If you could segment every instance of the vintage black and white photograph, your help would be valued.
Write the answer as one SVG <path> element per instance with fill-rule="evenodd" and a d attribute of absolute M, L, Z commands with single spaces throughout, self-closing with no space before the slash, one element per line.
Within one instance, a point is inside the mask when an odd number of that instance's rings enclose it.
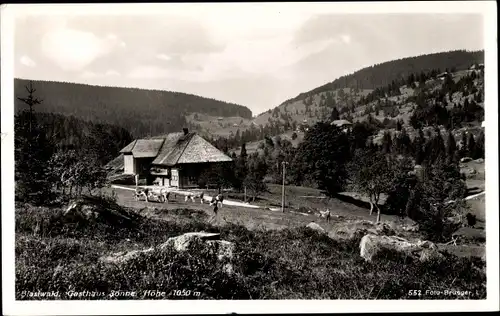
<path fill-rule="evenodd" d="M 3 244 L 3 264 L 11 264 L 3 292 L 18 305 L 32 302 L 91 301 L 142 301 L 273 300 L 351 301 L 347 306 L 355 308 L 356 300 L 450 301 L 440 309 L 453 309 L 466 301 L 475 301 L 467 306 L 498 306 L 498 271 L 490 276 L 486 268 L 498 270 L 498 189 L 496 3 L 475 1 L 438 3 L 419 4 L 426 10 L 400 9 L 413 3 L 288 3 L 207 3 L 142 5 L 138 4 L 48 5 L 3 5 L 2 20 L 14 26 L 9 36 L 2 24 L 2 229 L 11 242 Z M 96 313 L 82 309 L 70 313 Z"/>

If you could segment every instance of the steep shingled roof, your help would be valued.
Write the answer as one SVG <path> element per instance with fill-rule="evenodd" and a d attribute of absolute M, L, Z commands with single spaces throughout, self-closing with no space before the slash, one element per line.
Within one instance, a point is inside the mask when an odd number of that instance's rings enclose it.
<path fill-rule="evenodd" d="M 200 136 L 195 133 L 190 133 L 186 135 L 182 133 L 176 133 L 167 135 L 165 142 L 157 158 L 153 162 L 153 164 L 160 165 L 173 166 L 177 164 L 213 162 L 228 162 L 233 160 L 230 157 L 226 155 Z"/>
<path fill-rule="evenodd" d="M 135 140 L 120 151 L 120 153 L 131 153 L 135 158 L 156 157 L 152 163 L 154 165 L 173 166 L 177 164 L 216 162 L 229 162 L 233 160 L 196 133 L 191 133 L 185 134 L 181 132 L 179 133 L 172 133 L 165 135 L 157 136 L 146 139 Z"/>
<path fill-rule="evenodd" d="M 194 134 L 191 138 L 188 145 L 184 150 L 183 154 L 178 159 L 177 163 L 182 164 L 186 163 L 209 162 L 228 162 L 233 160 L 228 156 L 223 153 L 207 141 L 198 135 Z"/>
<path fill-rule="evenodd" d="M 121 150 L 120 153 L 131 153 L 136 158 L 152 158 L 157 156 L 161 147 L 162 147 L 164 140 L 162 139 L 140 139 L 134 141 Z"/>
<path fill-rule="evenodd" d="M 165 138 L 165 143 L 161 150 L 159 154 L 153 162 L 153 164 L 171 166 L 175 165 L 181 156 L 194 134 L 195 133 L 188 133 L 186 136 L 182 133 L 176 133 L 170 134 Z"/>

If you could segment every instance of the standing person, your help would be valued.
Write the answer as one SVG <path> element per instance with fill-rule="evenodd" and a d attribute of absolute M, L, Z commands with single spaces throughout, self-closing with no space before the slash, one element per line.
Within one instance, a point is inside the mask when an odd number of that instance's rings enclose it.
<path fill-rule="evenodd" d="M 219 210 L 218 203 L 216 203 L 215 202 L 213 211 L 214 213 L 215 218 L 217 216 L 218 208 Z"/>
<path fill-rule="evenodd" d="M 331 210 L 327 209 L 326 217 L 327 223 L 330 223 L 331 215 L 330 211 Z"/>
<path fill-rule="evenodd" d="M 138 185 L 139 179 L 139 175 L 137 174 L 135 174 L 135 182 L 136 188 Z"/>
<path fill-rule="evenodd" d="M 218 202 L 216 197 L 212 197 L 212 198 L 209 204 L 211 207 L 212 205 L 214 206 L 213 210 L 214 214 L 210 220 L 209 222 L 212 222 L 212 220 L 216 219 L 218 210 Z"/>

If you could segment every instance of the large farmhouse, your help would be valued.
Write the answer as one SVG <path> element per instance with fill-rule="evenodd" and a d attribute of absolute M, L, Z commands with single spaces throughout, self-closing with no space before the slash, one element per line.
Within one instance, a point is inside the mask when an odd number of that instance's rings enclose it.
<path fill-rule="evenodd" d="M 166 186 L 182 188 L 192 188 L 198 186 L 198 179 L 201 173 L 208 168 L 217 163 L 231 163 L 232 159 L 216 148 L 203 138 L 195 133 L 191 133 L 186 129 L 179 133 L 172 133 L 162 136 L 153 137 L 148 139 L 138 139 L 133 141 L 120 151 L 121 155 L 107 165 L 109 166 L 114 164 L 113 169 L 123 167 L 123 174 L 134 175 L 145 177 L 162 186 Z"/>

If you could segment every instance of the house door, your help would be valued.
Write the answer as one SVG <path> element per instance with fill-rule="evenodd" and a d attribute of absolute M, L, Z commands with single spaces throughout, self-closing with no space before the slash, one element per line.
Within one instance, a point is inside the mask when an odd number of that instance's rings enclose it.
<path fill-rule="evenodd" d="M 177 187 L 179 187 L 179 170 L 177 169 L 172 169 L 171 172 L 170 186 Z"/>

